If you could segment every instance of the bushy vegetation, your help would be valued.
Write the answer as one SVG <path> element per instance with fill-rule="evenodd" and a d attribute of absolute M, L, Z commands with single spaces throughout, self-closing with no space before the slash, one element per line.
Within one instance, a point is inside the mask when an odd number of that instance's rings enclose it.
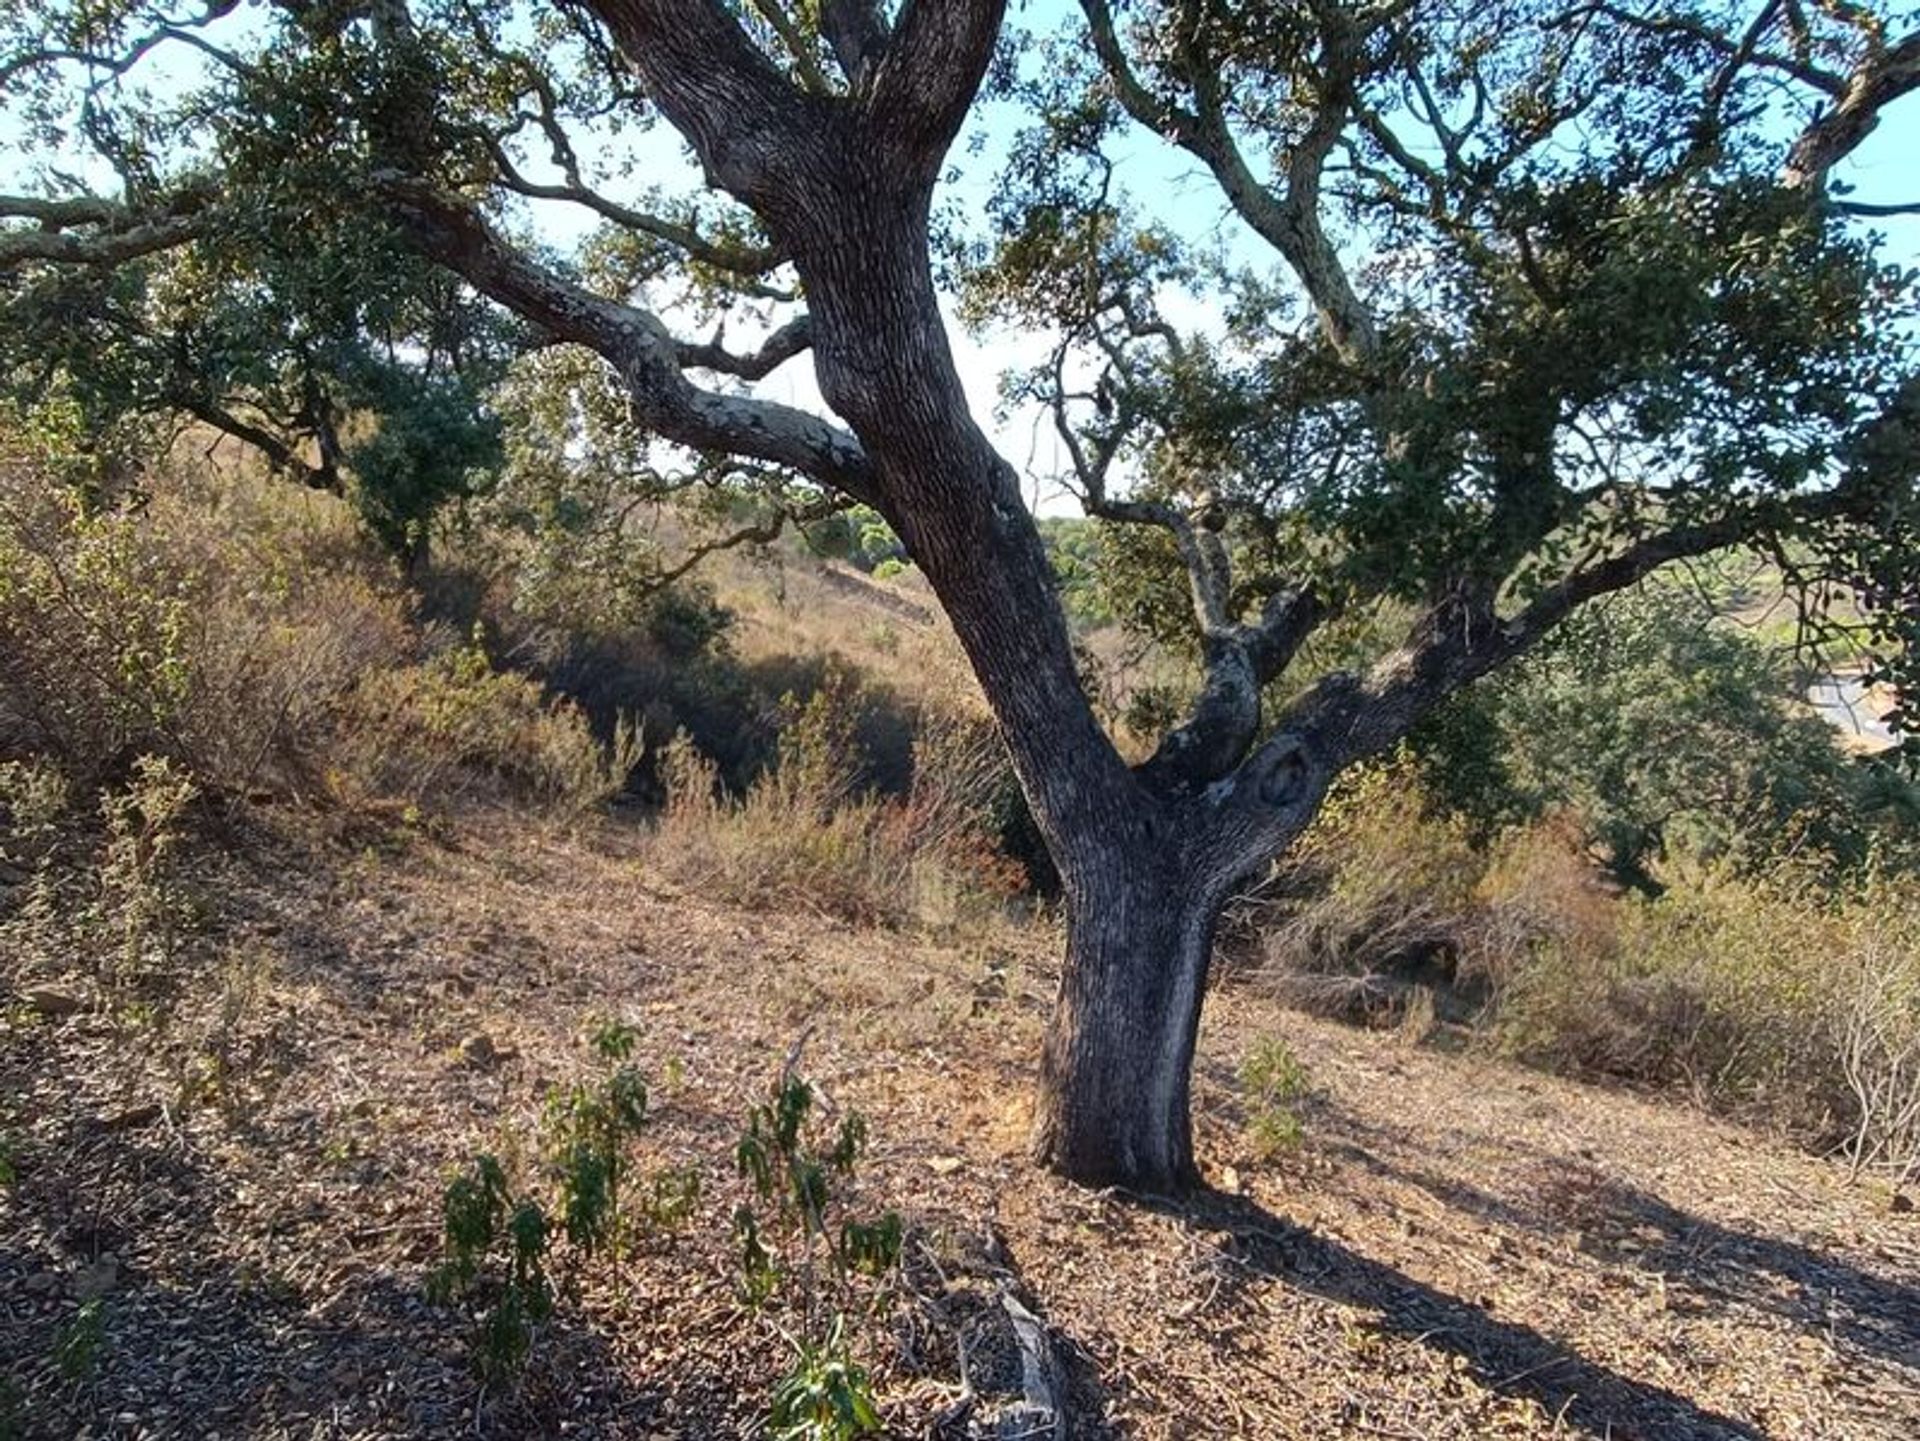
<path fill-rule="evenodd" d="M 284 797 L 352 805 L 378 800 L 437 807 L 479 788 L 559 814 L 593 807 L 623 788 L 636 748 L 631 734 L 619 734 L 611 751 L 592 735 L 580 710 L 525 677 L 499 672 L 480 645 L 420 621 L 399 573 L 335 503 L 302 497 L 279 486 L 155 465 L 129 475 L 67 475 L 71 455 L 56 436 L 33 440 L 15 428 L 0 440 L 0 752 L 41 757 L 79 786 L 96 788 L 123 776 L 138 756 L 163 757 L 189 774 L 210 798 Z"/>
<path fill-rule="evenodd" d="M 1920 969 L 1920 887 L 1912 873 L 1875 862 L 1836 881 L 1826 857 L 1792 849 L 1790 831 L 1772 857 L 1669 853 L 1657 895 L 1621 886 L 1587 818 L 1565 810 L 1477 843 L 1467 822 L 1444 811 L 1410 759 L 1356 776 L 1301 847 L 1242 908 L 1227 943 L 1234 973 L 1310 1009 L 1375 1026 L 1449 1026 L 1454 1034 L 1549 1070 L 1653 1090 L 1783 1130 L 1810 1145 L 1904 1177 L 1920 1162 Z"/>
<path fill-rule="evenodd" d="M 777 763 L 737 798 L 726 793 L 715 766 L 683 734 L 669 746 L 662 767 L 668 798 L 653 841 L 657 861 L 689 886 L 740 904 L 817 909 L 865 923 L 953 925 L 994 909 L 1024 884 L 1023 872 L 994 847 L 996 816 L 1012 780 L 992 729 L 980 722 L 930 712 L 914 744 L 912 776 L 904 794 L 884 795 L 863 783 L 864 761 L 854 725 L 861 698 L 850 677 L 838 672 L 807 701 L 787 697 Z"/>

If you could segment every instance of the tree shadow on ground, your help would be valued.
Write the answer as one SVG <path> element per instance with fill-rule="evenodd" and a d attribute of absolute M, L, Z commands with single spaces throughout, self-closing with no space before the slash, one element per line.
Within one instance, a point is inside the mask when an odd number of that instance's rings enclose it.
<path fill-rule="evenodd" d="M 1749 1422 L 1714 1412 L 1665 1387 L 1619 1373 L 1522 1324 L 1496 1318 L 1483 1306 L 1447 1293 L 1269 1212 L 1250 1199 L 1206 1190 L 1169 1210 L 1191 1229 L 1214 1234 L 1215 1244 L 1245 1272 L 1329 1301 L 1375 1312 L 1379 1329 L 1462 1360 L 1480 1384 L 1499 1394 L 1536 1399 L 1563 1426 L 1619 1441 L 1757 1441 L 1765 1434 Z"/>
<path fill-rule="evenodd" d="M 1412 1142 L 1345 1114 L 1336 1123 L 1347 1139 L 1328 1142 L 1332 1153 L 1386 1180 L 1416 1187 L 1454 1210 L 1528 1234 L 1565 1240 L 1603 1263 L 1659 1274 L 1668 1286 L 1715 1305 L 1737 1304 L 1779 1317 L 1806 1332 L 1910 1368 L 1920 1356 L 1920 1289 L 1794 1242 L 1725 1225 L 1681 1209 L 1655 1193 L 1629 1184 L 1590 1162 L 1513 1138 L 1508 1151 L 1533 1158 L 1530 1205 L 1429 1169 L 1388 1159 L 1381 1150 L 1405 1151 Z"/>

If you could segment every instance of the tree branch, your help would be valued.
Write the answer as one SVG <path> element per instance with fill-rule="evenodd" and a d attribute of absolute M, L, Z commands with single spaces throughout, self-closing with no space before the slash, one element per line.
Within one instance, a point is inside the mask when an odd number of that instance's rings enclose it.
<path fill-rule="evenodd" d="M 750 381 L 761 379 L 787 361 L 806 351 L 812 344 L 812 324 L 810 316 L 802 315 L 780 327 L 769 336 L 758 350 L 750 354 L 739 354 L 727 351 L 720 342 L 719 336 L 707 343 L 677 342 L 676 361 L 683 368 L 698 368 L 726 374 Z"/>
<path fill-rule="evenodd" d="M 1005 0 L 906 0 L 876 69 L 865 109 L 874 139 L 891 150 L 929 183 L 964 121 L 993 52 L 1004 13 Z"/>
<path fill-rule="evenodd" d="M 546 270 L 502 240 L 472 209 L 413 178 L 390 173 L 375 177 L 393 199 L 399 216 L 423 251 L 458 274 L 480 292 L 538 326 L 555 339 L 581 344 L 601 355 L 619 370 L 641 422 L 665 439 L 695 449 L 719 451 L 783 466 L 870 504 L 877 499 L 866 454 L 854 436 L 820 417 L 771 401 L 716 393 L 691 384 L 682 372 L 684 348 L 651 313 L 598 296 Z M 795 344 L 790 326 L 781 345 Z"/>

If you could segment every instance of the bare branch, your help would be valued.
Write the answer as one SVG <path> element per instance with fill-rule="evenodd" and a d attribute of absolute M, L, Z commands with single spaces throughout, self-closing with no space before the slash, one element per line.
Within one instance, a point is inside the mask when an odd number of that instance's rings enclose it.
<path fill-rule="evenodd" d="M 1219 91 L 1218 59 L 1200 50 L 1201 35 L 1191 32 L 1182 42 L 1183 69 L 1195 93 L 1195 109 L 1189 112 L 1153 96 L 1133 72 L 1118 38 L 1108 0 L 1081 0 L 1095 49 L 1122 106 L 1138 122 L 1161 133 L 1208 166 L 1241 219 L 1284 257 L 1313 301 L 1328 339 L 1349 363 L 1366 366 L 1378 355 L 1379 341 L 1375 319 L 1358 296 L 1333 245 L 1324 233 L 1319 212 L 1321 181 L 1327 160 L 1352 115 L 1365 35 L 1349 14 L 1335 6 L 1320 9 L 1322 55 L 1308 128 L 1288 154 L 1278 190 L 1260 182 L 1233 136 Z"/>
<path fill-rule="evenodd" d="M 787 361 L 807 350 L 812 342 L 812 322 L 809 316 L 802 315 L 782 326 L 770 335 L 758 350 L 750 354 L 739 354 L 727 351 L 716 334 L 715 340 L 702 344 L 679 342 L 676 348 L 678 364 L 684 368 L 697 368 L 727 374 L 750 381 L 762 379 Z"/>
<path fill-rule="evenodd" d="M 876 497 L 867 456 L 854 436 L 824 419 L 789 406 L 750 397 L 725 395 L 693 385 L 682 372 L 683 347 L 652 313 L 598 296 L 543 268 L 499 238 L 471 208 L 410 177 L 389 173 L 378 177 L 419 247 L 480 291 L 544 330 L 556 340 L 582 344 L 607 359 L 621 374 L 640 420 L 663 438 L 695 449 L 712 450 L 786 466 L 819 483 L 871 504 Z"/>
<path fill-rule="evenodd" d="M 83 234 L 57 228 L 0 231 L 0 273 L 30 260 L 94 266 L 109 266 L 179 246 L 198 237 L 207 228 L 204 214 L 186 214 L 147 219 L 132 219 L 124 227 Z"/>
<path fill-rule="evenodd" d="M 1850 74 L 1836 102 L 1813 121 L 1794 142 L 1783 171 L 1784 183 L 1795 188 L 1821 187 L 1834 166 L 1851 154 L 1877 126 L 1885 109 L 1896 100 L 1920 88 L 1920 30 L 1890 47 L 1873 46 Z"/>

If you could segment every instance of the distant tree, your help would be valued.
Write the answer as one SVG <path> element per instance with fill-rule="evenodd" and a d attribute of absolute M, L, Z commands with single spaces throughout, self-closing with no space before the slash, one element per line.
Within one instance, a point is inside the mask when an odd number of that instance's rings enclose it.
<path fill-rule="evenodd" d="M 1413 734 L 1413 742 L 1441 802 L 1489 825 L 1529 820 L 1563 808 L 1583 816 L 1607 865 L 1626 883 L 1656 891 L 1659 861 L 1686 858 L 1763 864 L 1797 852 L 1841 870 L 1861 866 L 1875 855 L 1875 840 L 1912 847 L 1909 786 L 1886 764 L 1843 753 L 1835 730 L 1803 703 L 1804 668 L 1785 653 L 1719 616 L 1701 596 L 1677 586 L 1648 586 L 1583 610 L 1527 656 L 1443 706 Z"/>
<path fill-rule="evenodd" d="M 1004 241 L 979 302 L 1059 329 L 1063 349 L 1034 391 L 1054 403 L 1088 509 L 1156 536 L 1185 569 L 1206 683 L 1146 762 L 1123 763 L 1084 697 L 1047 554 L 1016 477 L 970 413 L 947 339 L 930 259 L 931 199 L 1001 38 L 1000 0 L 823 0 L 816 6 L 698 0 L 284 0 L 242 13 L 234 0 L 183 20 L 149 0 L 51 0 L 0 22 L 0 77 L 40 159 L 0 249 L 15 288 L 259 233 L 287 246 L 320 218 L 456 276 L 549 342 L 584 346 L 612 368 L 638 426 L 710 467 L 791 476 L 876 509 L 930 581 L 972 663 L 1061 873 L 1070 919 L 1063 983 L 1043 1052 L 1035 1145 L 1044 1162 L 1080 1179 L 1163 1191 L 1195 1180 L 1188 1102 L 1192 1054 L 1216 916 L 1233 886 L 1298 836 L 1343 768 L 1394 743 L 1448 694 L 1520 654 L 1581 605 L 1681 556 L 1794 539 L 1858 585 L 1892 643 L 1919 607 L 1913 492 L 1920 391 L 1899 325 L 1907 291 L 1855 231 L 1826 177 L 1888 104 L 1920 83 L 1914 35 L 1869 7 L 1636 8 L 1613 4 L 1137 4 L 1120 17 L 1098 0 L 1026 94 L 1043 122 L 1000 187 Z M 1162 285 L 1197 271 L 1179 244 L 1122 208 L 1101 144 L 1127 117 L 1188 151 L 1285 266 L 1285 284 L 1237 279 L 1233 347 L 1181 335 L 1152 304 Z M 1380 594 L 1408 606 L 1403 642 L 1365 672 L 1318 676 L 1271 718 L 1260 699 L 1321 625 Z M 596 187 L 640 154 L 623 142 L 663 119 L 691 146 L 710 191 L 685 202 Z M 510 233 L 509 200 L 569 201 L 609 228 L 580 261 L 557 260 Z M 833 420 L 746 389 L 805 352 Z M 750 350 L 677 336 L 666 321 L 749 311 L 771 327 Z M 143 90 L 145 56 L 185 53 L 205 83 Z M 106 194 L 85 194 L 62 157 L 78 144 L 119 177 Z"/>

